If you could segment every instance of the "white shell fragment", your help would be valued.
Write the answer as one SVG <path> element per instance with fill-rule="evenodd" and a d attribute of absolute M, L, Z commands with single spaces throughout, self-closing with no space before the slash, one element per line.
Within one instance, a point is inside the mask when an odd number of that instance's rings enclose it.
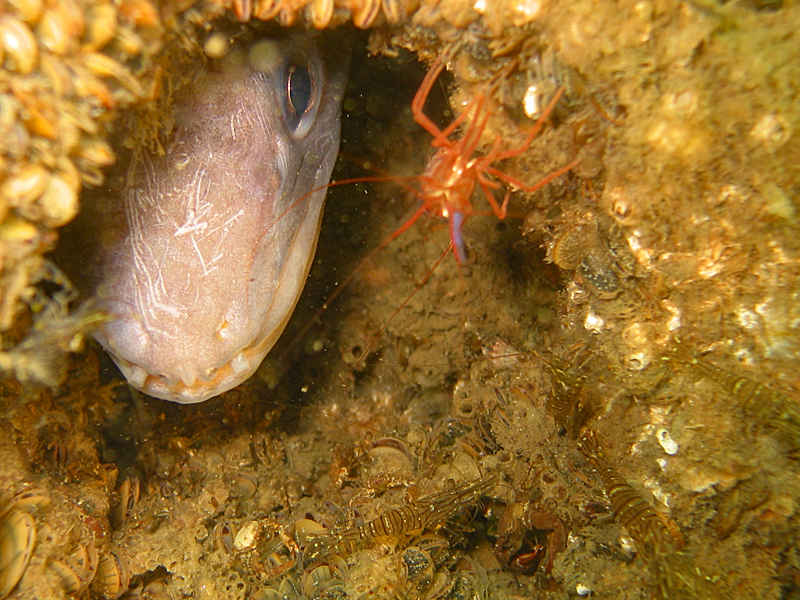
<path fill-rule="evenodd" d="M 661 428 L 656 431 L 656 438 L 666 454 L 671 455 L 677 454 L 679 447 L 666 429 Z"/>
<path fill-rule="evenodd" d="M 526 91 L 523 100 L 524 111 L 528 118 L 532 119 L 539 114 L 540 110 L 539 95 L 540 97 L 538 86 L 535 84 L 531 84 Z"/>
<path fill-rule="evenodd" d="M 241 551 L 248 550 L 254 547 L 256 543 L 259 526 L 257 522 L 251 521 L 242 527 L 242 528 L 237 534 L 234 541 L 234 549 Z"/>

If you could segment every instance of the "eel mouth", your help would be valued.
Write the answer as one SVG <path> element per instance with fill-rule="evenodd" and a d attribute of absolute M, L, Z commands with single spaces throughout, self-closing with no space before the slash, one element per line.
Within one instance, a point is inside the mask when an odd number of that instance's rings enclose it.
<path fill-rule="evenodd" d="M 188 369 L 179 376 L 169 376 L 151 373 L 142 367 L 123 358 L 107 345 L 106 350 L 127 380 L 133 387 L 150 396 L 183 404 L 200 403 L 211 397 L 221 394 L 239 385 L 251 376 L 272 346 L 271 340 L 266 339 L 257 344 L 239 351 L 226 363 L 220 367 L 209 368 L 204 374 L 199 375 Z"/>

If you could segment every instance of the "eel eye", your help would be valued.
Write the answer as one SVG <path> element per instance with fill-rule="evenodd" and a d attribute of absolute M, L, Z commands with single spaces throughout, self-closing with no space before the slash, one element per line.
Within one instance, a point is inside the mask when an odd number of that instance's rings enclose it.
<path fill-rule="evenodd" d="M 284 96 L 283 100 L 285 121 L 290 132 L 296 140 L 302 139 L 308 132 L 316 116 L 320 93 L 319 86 L 319 78 L 315 72 L 314 66 L 303 60 L 294 60 L 287 63 L 284 72 Z"/>
<path fill-rule="evenodd" d="M 310 74 L 306 68 L 292 65 L 289 70 L 287 81 L 288 85 L 288 92 L 289 107 L 293 112 L 293 116 L 299 118 L 309 109 L 312 101 L 311 94 L 312 83 Z"/>

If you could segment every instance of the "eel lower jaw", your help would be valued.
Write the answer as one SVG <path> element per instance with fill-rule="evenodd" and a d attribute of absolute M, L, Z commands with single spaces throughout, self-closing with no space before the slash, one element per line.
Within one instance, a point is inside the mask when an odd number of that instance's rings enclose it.
<path fill-rule="evenodd" d="M 107 347 L 107 351 L 130 385 L 149 396 L 182 404 L 190 404 L 199 403 L 236 387 L 250 377 L 273 345 L 274 340 L 266 339 L 257 345 L 240 351 L 221 367 L 210 369 L 202 375 L 195 373 L 189 367 L 182 373 L 171 376 L 150 373 L 142 367 L 123 358 Z"/>

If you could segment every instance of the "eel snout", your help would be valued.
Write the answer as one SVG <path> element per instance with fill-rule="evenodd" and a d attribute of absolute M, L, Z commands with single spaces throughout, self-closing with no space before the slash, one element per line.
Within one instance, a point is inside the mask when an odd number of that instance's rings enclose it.
<path fill-rule="evenodd" d="M 262 40 L 209 66 L 176 94 L 171 115 L 172 131 L 161 155 L 139 148 L 134 152 L 117 215 L 112 212 L 113 243 L 103 265 L 97 296 L 114 318 L 95 335 L 133 386 L 152 396 L 183 403 L 198 403 L 238 385 L 253 373 L 284 328 L 302 291 L 315 251 L 326 190 L 310 192 L 327 184 L 338 150 L 340 133 L 339 116 L 347 69 L 346 56 L 324 59 L 314 40 L 295 37 L 282 40 Z"/>

